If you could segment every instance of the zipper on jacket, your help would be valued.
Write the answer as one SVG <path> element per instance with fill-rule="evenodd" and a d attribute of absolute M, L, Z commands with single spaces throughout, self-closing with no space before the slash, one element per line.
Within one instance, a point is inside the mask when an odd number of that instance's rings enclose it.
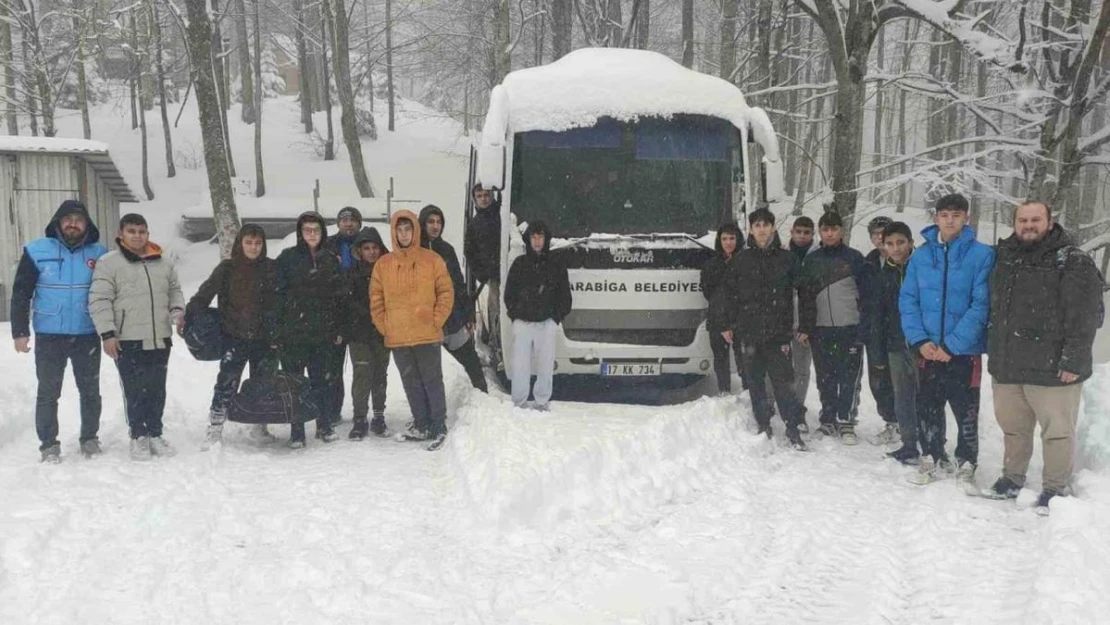
<path fill-rule="evenodd" d="M 949 243 L 944 243 L 944 258 L 942 284 L 941 304 L 940 315 L 940 345 L 937 347 L 944 345 L 946 318 L 947 296 L 948 273 L 949 267 Z"/>
<path fill-rule="evenodd" d="M 151 310 L 151 324 L 153 344 L 154 345 L 153 349 L 158 349 L 157 332 L 155 322 L 155 304 L 153 294 L 153 287 L 146 261 L 142 260 L 141 262 L 145 272 L 148 284 L 148 288 Z"/>

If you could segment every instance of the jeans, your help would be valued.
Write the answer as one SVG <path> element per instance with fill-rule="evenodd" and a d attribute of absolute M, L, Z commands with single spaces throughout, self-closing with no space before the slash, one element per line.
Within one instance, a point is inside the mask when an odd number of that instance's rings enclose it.
<path fill-rule="evenodd" d="M 446 422 L 446 402 L 442 375 L 441 348 L 439 344 L 427 344 L 417 346 L 394 348 L 392 354 L 400 373 L 403 385 L 412 413 L 415 428 L 426 432 L 432 437 L 447 433 Z"/>
<path fill-rule="evenodd" d="M 480 359 L 476 351 L 474 339 L 472 338 L 456 350 L 452 350 L 445 348 L 452 357 L 463 366 L 473 387 L 484 393 L 488 393 L 488 387 L 482 367 Z"/>
<path fill-rule="evenodd" d="M 303 375 L 307 372 L 313 397 L 319 411 L 316 421 L 318 434 L 332 432 L 331 417 L 334 413 L 332 407 L 333 393 L 334 389 L 330 377 L 329 358 L 331 358 L 333 345 L 321 342 L 285 345 L 280 356 L 282 370 L 297 375 Z M 303 440 L 305 436 L 304 423 L 299 422 L 291 424 L 291 440 Z"/>
<path fill-rule="evenodd" d="M 347 342 L 339 345 L 331 345 L 327 364 L 330 393 L 329 404 L 329 416 L 332 422 L 339 422 L 346 394 L 344 383 L 344 373 L 348 347 Z"/>
<path fill-rule="evenodd" d="M 229 336 L 224 337 L 225 352 L 221 360 L 210 409 L 211 424 L 223 424 L 226 420 L 227 409 L 233 397 L 238 391 L 244 369 L 249 363 L 251 376 L 271 374 L 277 371 L 278 363 L 276 354 L 267 341 L 257 341 L 237 339 Z"/>
<path fill-rule="evenodd" d="M 58 400 L 61 394 L 67 360 L 73 363 L 73 374 L 79 394 L 81 423 L 79 441 L 83 442 L 97 438 L 101 413 L 101 399 L 99 385 L 101 350 L 99 337 L 95 335 L 46 335 L 40 334 L 35 336 L 35 360 L 38 386 L 35 415 L 36 429 L 40 442 L 40 451 L 56 445 L 59 432 L 58 415 Z"/>
<path fill-rule="evenodd" d="M 354 419 L 366 419 L 372 402 L 372 412 L 376 415 L 384 413 L 386 403 L 387 381 L 387 372 L 390 359 L 390 350 L 380 341 L 373 343 L 361 343 L 353 342 L 349 344 L 353 368 L 352 397 Z"/>
<path fill-rule="evenodd" d="M 161 437 L 163 432 L 163 414 L 166 396 L 166 383 L 168 363 L 170 352 L 170 341 L 166 339 L 164 348 L 149 350 L 142 349 L 143 341 L 119 341 L 119 353 L 116 363 L 124 393 L 125 412 L 129 428 L 130 438 L 134 439 L 145 436 L 154 437 Z"/>
<path fill-rule="evenodd" d="M 982 356 L 953 356 L 949 362 L 922 360 L 919 376 L 919 388 L 917 398 L 917 413 L 919 424 L 922 453 L 937 460 L 945 454 L 946 432 L 946 404 L 952 408 L 958 428 L 958 439 L 955 454 L 957 460 L 977 464 L 978 448 L 978 423 L 982 366 Z"/>
<path fill-rule="evenodd" d="M 888 372 L 891 380 L 894 402 L 894 411 L 901 435 L 902 442 L 904 446 L 916 447 L 918 439 L 918 425 L 916 401 L 918 378 L 918 355 L 916 351 L 908 348 L 888 353 Z"/>

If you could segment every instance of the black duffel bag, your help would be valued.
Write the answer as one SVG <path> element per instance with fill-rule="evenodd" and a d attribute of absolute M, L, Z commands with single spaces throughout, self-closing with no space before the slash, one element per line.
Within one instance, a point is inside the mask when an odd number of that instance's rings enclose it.
<path fill-rule="evenodd" d="M 216 361 L 221 360 L 224 354 L 224 348 L 220 314 L 217 308 L 208 308 L 185 316 L 184 338 L 187 346 L 194 358 L 200 361 Z"/>
<path fill-rule="evenodd" d="M 309 380 L 302 376 L 280 371 L 268 375 L 254 376 L 243 382 L 241 389 L 231 400 L 227 413 L 227 419 L 232 422 L 248 424 L 286 424 L 307 422 L 317 418 L 319 410 L 313 398 Z"/>

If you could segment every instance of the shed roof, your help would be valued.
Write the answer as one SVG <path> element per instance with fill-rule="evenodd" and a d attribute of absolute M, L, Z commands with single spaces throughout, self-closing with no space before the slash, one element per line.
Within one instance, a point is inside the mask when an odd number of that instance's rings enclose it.
<path fill-rule="evenodd" d="M 121 173 L 110 156 L 108 145 L 102 142 L 81 139 L 65 138 L 13 136 L 0 136 L 0 153 L 28 153 L 54 155 L 69 155 L 81 157 L 97 174 L 119 202 L 138 202 L 139 200 L 132 191 Z"/>

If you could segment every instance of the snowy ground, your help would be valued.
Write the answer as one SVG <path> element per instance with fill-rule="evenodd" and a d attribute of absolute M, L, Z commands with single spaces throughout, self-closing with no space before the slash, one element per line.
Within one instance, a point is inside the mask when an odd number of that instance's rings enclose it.
<path fill-rule="evenodd" d="M 16 354 L 5 338 L 0 350 L 0 623 L 228 623 L 581 624 L 884 623 L 1104 623 L 1110 601 L 1110 366 L 1087 385 L 1077 498 L 1057 501 L 1047 519 L 1028 509 L 1039 483 L 1040 459 L 1034 459 L 1030 487 L 1016 504 L 968 498 L 950 480 L 919 489 L 901 479 L 908 470 L 882 458 L 883 449 L 864 443 L 852 449 L 824 440 L 805 455 L 755 437 L 747 400 L 703 398 L 663 407 L 562 402 L 548 415 L 514 410 L 500 391 L 489 397 L 470 391 L 461 367 L 445 358 L 452 435 L 440 453 L 381 439 L 311 445 L 302 452 L 253 445 L 233 426 L 222 449 L 199 452 L 216 364 L 196 362 L 176 347 L 170 365 L 166 437 L 182 451 L 176 458 L 138 465 L 127 460 L 126 434 L 116 369 L 106 362 L 102 375 L 104 456 L 88 462 L 77 454 L 77 393 L 68 378 L 60 407 L 64 462 L 59 467 L 39 464 L 33 422 L 35 387 L 33 356 Z M 449 236 L 457 240 L 462 227 L 452 200 L 464 183 L 464 153 L 437 122 L 412 118 L 368 151 L 372 173 L 394 170 L 401 188 L 415 188 L 448 211 Z M 156 239 L 173 248 L 189 295 L 215 264 L 215 247 L 171 240 L 176 211 L 202 197 L 203 173 L 189 170 L 173 181 L 155 177 L 159 200 L 136 207 L 151 217 Z M 345 184 L 345 163 L 320 164 L 297 145 L 295 108 L 268 108 L 275 123 L 271 192 L 292 195 L 312 176 Z M 101 111 L 93 126 L 136 182 L 134 135 L 112 111 Z M 981 486 L 998 476 L 1002 444 L 987 386 L 982 400 Z M 388 420 L 392 428 L 402 427 L 408 412 L 396 370 L 391 370 Z M 235 124 L 237 165 L 250 170 L 249 131 Z M 871 436 L 880 426 L 866 391 L 860 432 Z M 161 154 L 155 125 L 152 154 Z"/>

